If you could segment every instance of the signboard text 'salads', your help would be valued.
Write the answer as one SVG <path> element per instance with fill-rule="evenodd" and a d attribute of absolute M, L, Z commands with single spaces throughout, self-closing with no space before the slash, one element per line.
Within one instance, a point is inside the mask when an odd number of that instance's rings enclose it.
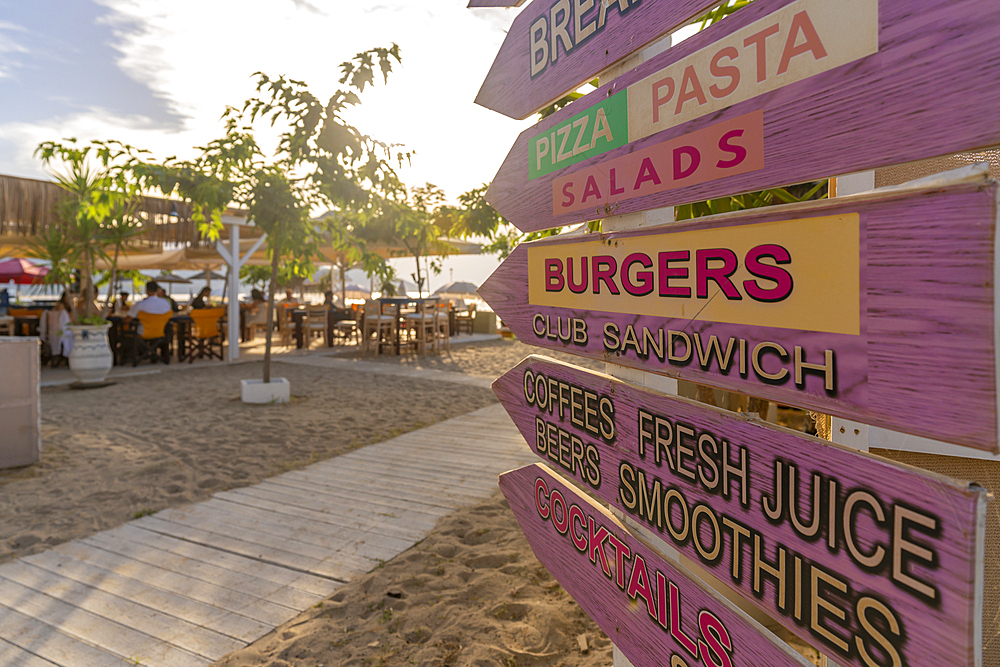
<path fill-rule="evenodd" d="M 533 450 L 565 479 L 540 463 L 501 475 L 500 485 L 537 556 L 637 667 L 748 667 L 806 665 L 804 659 L 721 595 L 719 590 L 770 617 L 842 665 L 854 667 L 980 667 L 983 663 L 983 550 L 987 493 L 983 489 L 736 414 L 533 355 L 494 383 L 494 390 Z M 985 168 L 972 167 L 904 186 L 838 199 L 759 209 L 622 232 L 572 232 L 519 245 L 479 291 L 520 341 L 991 452 L 998 450 L 997 336 L 995 307 L 998 188 Z M 487 192 L 487 201 L 522 231 L 534 231 L 1000 145 L 1000 3 L 996 0 L 757 0 L 555 113 L 521 134 Z M 476 100 L 516 119 L 530 115 L 651 43 L 717 3 L 712 0 L 534 0 L 517 17 Z M 666 544 L 707 574 L 703 581 L 651 545 Z M 620 510 L 632 530 L 578 488 Z M 472 5 L 517 4 L 477 0 Z"/>

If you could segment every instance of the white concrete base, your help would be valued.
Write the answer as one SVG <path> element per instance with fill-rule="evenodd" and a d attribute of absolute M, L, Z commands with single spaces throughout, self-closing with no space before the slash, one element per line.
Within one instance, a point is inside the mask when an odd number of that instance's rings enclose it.
<path fill-rule="evenodd" d="M 267 403 L 285 403 L 290 401 L 290 384 L 286 378 L 272 378 L 270 382 L 266 384 L 261 379 L 247 379 L 241 380 L 241 402 L 258 404 Z"/>

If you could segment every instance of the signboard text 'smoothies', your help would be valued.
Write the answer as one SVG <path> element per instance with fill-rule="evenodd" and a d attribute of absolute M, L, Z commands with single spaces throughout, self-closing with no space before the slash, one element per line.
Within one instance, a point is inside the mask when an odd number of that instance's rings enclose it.
<path fill-rule="evenodd" d="M 491 184 L 486 199 L 521 231 L 535 231 L 601 218 L 784 185 L 1000 144 L 1000 57 L 996 44 L 1000 28 L 1000 3 L 989 0 L 758 0 L 522 132 Z M 632 10 L 636 15 L 648 6 L 642 3 Z"/>
<path fill-rule="evenodd" d="M 479 290 L 481 295 L 522 342 L 762 397 L 905 432 L 992 451 L 997 449 L 997 375 L 994 339 L 994 241 L 997 217 L 997 185 L 985 174 L 968 168 L 963 178 L 866 195 L 756 210 L 622 233 L 563 235 L 520 245 Z M 949 397 L 928 410 L 931 395 Z"/>
<path fill-rule="evenodd" d="M 701 584 L 634 536 L 604 508 L 574 490 L 572 485 L 537 463 L 500 475 L 499 485 L 539 561 L 544 565 L 636 667 L 692 667 L 699 665 L 738 667 L 808 667 L 810 663 L 715 592 Z"/>
<path fill-rule="evenodd" d="M 493 383 L 494 390 L 533 450 L 561 473 L 637 521 L 770 616 L 843 665 L 939 667 L 942 654 L 953 667 L 977 666 L 982 639 L 978 619 L 982 612 L 983 543 L 986 491 L 980 487 L 909 467 L 741 415 L 636 387 L 613 378 L 533 355 Z M 582 523 L 573 530 L 585 535 Z"/>

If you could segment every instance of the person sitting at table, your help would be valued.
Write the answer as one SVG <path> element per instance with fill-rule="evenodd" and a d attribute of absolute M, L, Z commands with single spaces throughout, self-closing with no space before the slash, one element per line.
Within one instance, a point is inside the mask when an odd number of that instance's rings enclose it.
<path fill-rule="evenodd" d="M 251 292 L 251 298 L 254 306 L 260 305 L 266 301 L 266 299 L 262 291 L 254 287 Z"/>
<path fill-rule="evenodd" d="M 118 300 L 114 305 L 113 312 L 115 314 L 123 315 L 128 312 L 130 306 L 128 302 L 130 295 L 127 291 L 121 291 Z"/>
<path fill-rule="evenodd" d="M 327 290 L 324 294 L 324 306 L 326 306 L 329 311 L 334 311 L 343 310 L 343 307 L 335 297 L 333 291 Z"/>
<path fill-rule="evenodd" d="M 300 304 L 295 300 L 292 288 L 285 288 L 285 296 L 281 304 L 287 307 L 296 307 Z"/>
<path fill-rule="evenodd" d="M 196 297 L 192 300 L 191 307 L 193 309 L 202 309 L 208 307 L 207 302 L 208 299 L 211 295 L 211 288 L 207 286 L 202 288 Z"/>
<path fill-rule="evenodd" d="M 147 297 L 131 306 L 125 319 L 126 324 L 130 323 L 132 319 L 136 318 L 140 312 L 145 312 L 158 315 L 167 313 L 173 311 L 168 300 L 157 295 L 160 288 L 159 284 L 154 281 L 149 281 L 146 286 Z"/>
<path fill-rule="evenodd" d="M 162 286 L 158 289 L 156 296 L 166 299 L 170 304 L 172 312 L 176 313 L 180 311 L 180 307 L 172 297 L 168 295 Z"/>

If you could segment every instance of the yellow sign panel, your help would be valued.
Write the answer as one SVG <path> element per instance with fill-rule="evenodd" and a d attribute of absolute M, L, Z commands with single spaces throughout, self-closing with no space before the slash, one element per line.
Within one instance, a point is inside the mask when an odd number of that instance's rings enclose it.
<path fill-rule="evenodd" d="M 855 335 L 860 327 L 859 214 L 847 214 L 806 219 L 616 238 L 602 241 L 596 234 L 594 239 L 569 244 L 528 245 L 528 295 L 532 305 Z"/>

